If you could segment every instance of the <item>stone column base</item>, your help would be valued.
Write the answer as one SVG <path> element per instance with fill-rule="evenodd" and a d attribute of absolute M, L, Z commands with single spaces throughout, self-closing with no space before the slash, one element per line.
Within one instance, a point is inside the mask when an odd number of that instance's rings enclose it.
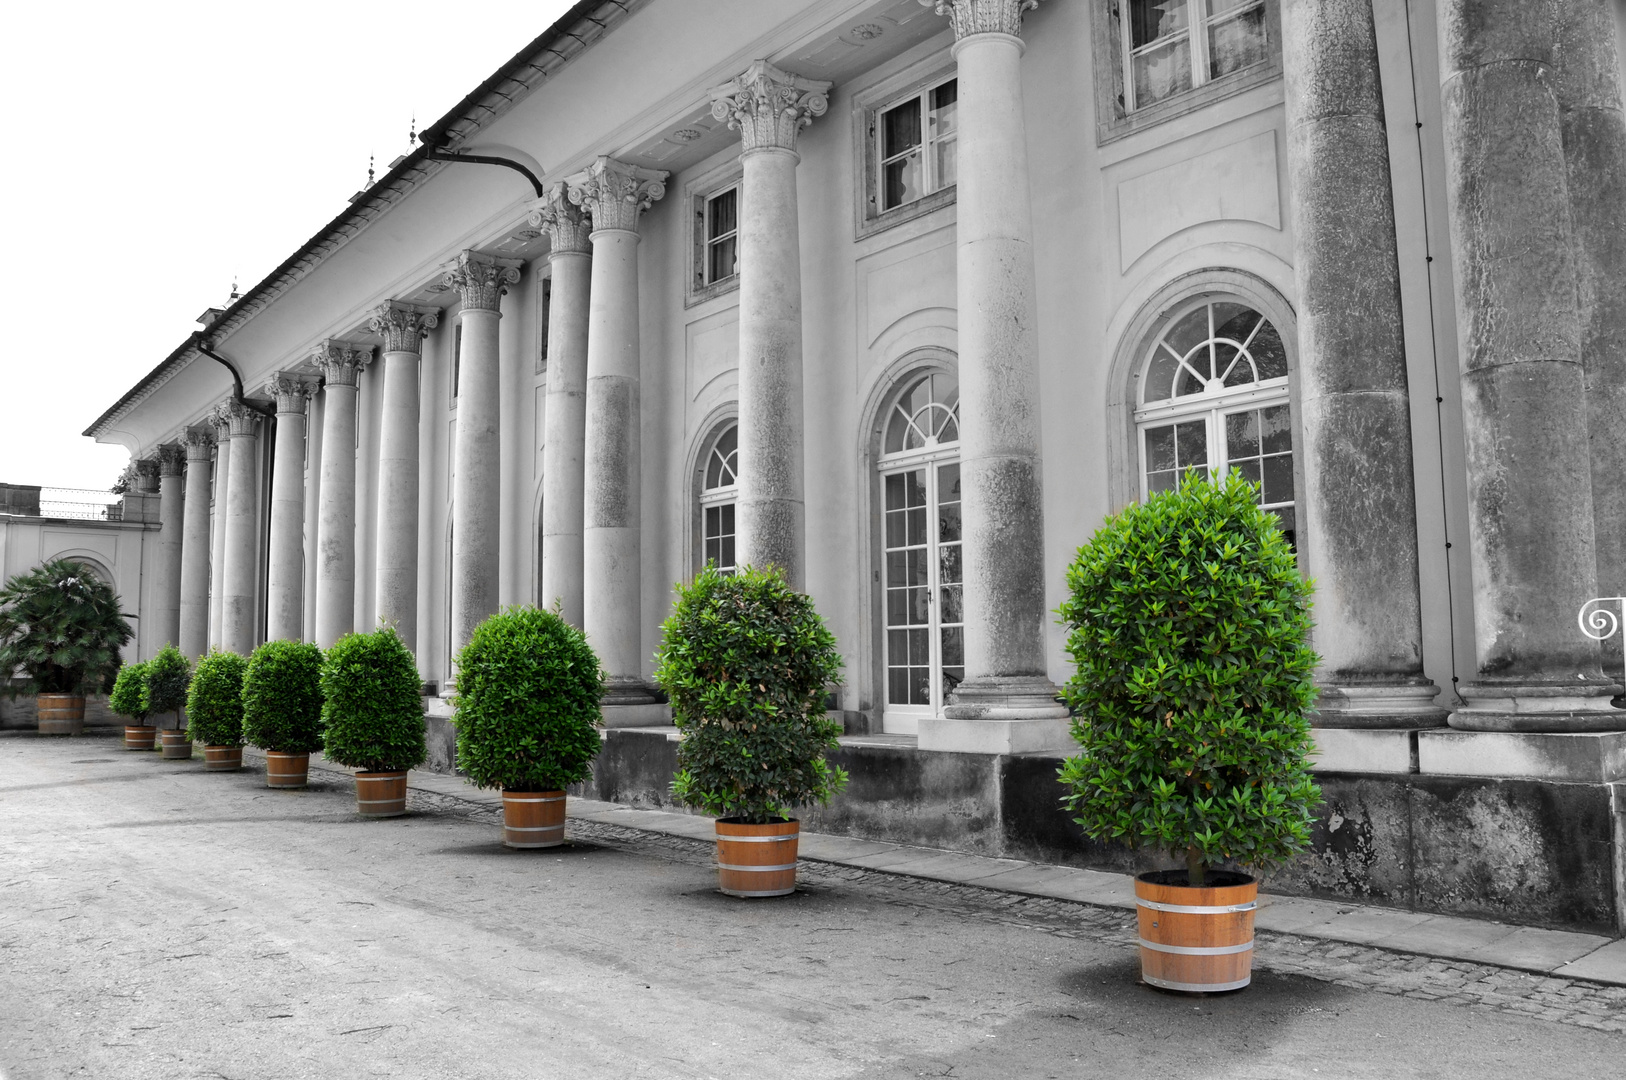
<path fill-rule="evenodd" d="M 1452 712 L 1448 725 L 1459 730 L 1510 732 L 1586 732 L 1626 730 L 1626 709 L 1612 707 L 1609 700 L 1622 691 L 1619 685 L 1601 682 L 1549 683 L 1494 683 L 1481 681 L 1461 685 L 1458 692 L 1467 704 Z"/>
<path fill-rule="evenodd" d="M 1439 688 L 1425 677 L 1384 683 L 1374 681 L 1336 682 L 1321 686 L 1312 725 L 1321 728 L 1419 729 L 1445 726 L 1449 712 L 1435 703 Z"/>
<path fill-rule="evenodd" d="M 921 718 L 918 730 L 919 749 L 996 754 L 1073 749 L 1068 710 L 1057 698 L 1057 688 L 1044 675 L 1007 677 L 985 677 L 967 680 L 955 689 L 942 717 Z"/>
<path fill-rule="evenodd" d="M 601 706 L 640 706 L 658 703 L 658 698 L 648 684 L 639 678 L 624 676 L 611 676 L 606 678 L 604 691 L 601 700 Z"/>

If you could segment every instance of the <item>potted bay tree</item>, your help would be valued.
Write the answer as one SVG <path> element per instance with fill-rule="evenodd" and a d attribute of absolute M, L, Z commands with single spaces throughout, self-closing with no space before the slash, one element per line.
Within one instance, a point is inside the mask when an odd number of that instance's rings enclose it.
<path fill-rule="evenodd" d="M 332 761 L 354 769 L 358 812 L 365 817 L 394 817 L 405 813 L 407 771 L 423 762 L 427 755 L 421 680 L 413 656 L 392 627 L 385 626 L 370 632 L 346 634 L 325 652 L 320 676 L 325 755 Z"/>
<path fill-rule="evenodd" d="M 206 769 L 210 771 L 234 771 L 242 767 L 243 688 L 246 660 L 234 652 L 215 650 L 198 661 L 190 685 L 186 704 L 189 737 L 204 744 Z"/>
<path fill-rule="evenodd" d="M 162 758 L 170 760 L 191 760 L 193 743 L 182 722 L 181 712 L 187 705 L 187 696 L 192 674 L 189 662 L 173 645 L 167 644 L 145 664 L 147 685 L 146 705 L 151 715 L 170 714 L 173 723 L 162 727 L 159 733 Z"/>
<path fill-rule="evenodd" d="M 35 695 L 40 733 L 75 735 L 83 732 L 85 695 L 109 690 L 120 667 L 120 649 L 134 636 L 114 590 L 80 562 L 70 559 L 56 559 L 9 579 L 0 591 L 0 688 L 9 694 L 28 693 Z M 23 682 L 13 680 L 20 671 Z"/>
<path fill-rule="evenodd" d="M 250 656 L 243 678 L 243 734 L 247 742 L 264 750 L 266 757 L 266 783 L 269 788 L 286 789 L 304 788 L 308 782 L 309 754 L 323 749 L 321 672 L 323 656 L 319 647 L 312 643 L 280 640 L 263 643 Z"/>
<path fill-rule="evenodd" d="M 154 743 L 155 729 L 146 723 L 148 714 L 146 664 L 142 662 L 123 664 L 119 670 L 109 697 L 109 709 L 131 721 L 124 729 L 124 742 L 126 750 L 137 751 L 152 750 Z"/>

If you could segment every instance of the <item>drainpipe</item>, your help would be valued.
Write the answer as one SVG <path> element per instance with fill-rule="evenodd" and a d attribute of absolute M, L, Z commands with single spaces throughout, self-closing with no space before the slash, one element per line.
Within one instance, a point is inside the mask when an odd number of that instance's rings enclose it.
<path fill-rule="evenodd" d="M 538 199 L 545 198 L 545 191 L 542 181 L 526 166 L 518 162 L 502 158 L 458 152 L 450 152 L 439 146 L 429 146 L 425 144 L 425 156 L 430 160 L 446 162 L 459 162 L 501 166 L 519 172 L 527 179 L 533 188 Z"/>

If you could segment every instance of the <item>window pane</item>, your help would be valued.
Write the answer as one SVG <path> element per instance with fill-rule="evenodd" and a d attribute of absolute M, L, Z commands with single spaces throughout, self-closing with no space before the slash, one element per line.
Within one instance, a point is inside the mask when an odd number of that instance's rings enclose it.
<path fill-rule="evenodd" d="M 1257 485 L 1261 484 L 1261 465 L 1259 459 L 1255 458 L 1233 462 L 1233 467 L 1246 479 L 1251 483 Z"/>
<path fill-rule="evenodd" d="M 1228 343 L 1216 343 L 1215 349 L 1217 370 L 1222 373 L 1223 383 L 1226 387 L 1236 387 L 1248 385 L 1255 381 L 1254 369 L 1247 353 L 1239 350 L 1235 345 Z"/>
<path fill-rule="evenodd" d="M 925 508 L 907 510 L 907 542 L 912 545 L 923 545 L 927 542 L 926 531 L 927 518 Z"/>
<path fill-rule="evenodd" d="M 934 190 L 940 190 L 957 184 L 957 159 L 956 155 L 957 139 L 946 140 L 935 144 L 936 164 L 936 180 Z"/>
<path fill-rule="evenodd" d="M 906 511 L 893 511 L 886 514 L 886 546 L 890 548 L 899 548 L 904 546 L 906 542 Z"/>
<path fill-rule="evenodd" d="M 1225 417 L 1226 431 L 1227 458 L 1234 459 L 1244 457 L 1253 457 L 1259 455 L 1259 434 L 1258 413 L 1252 410 L 1245 412 L 1231 414 Z"/>
<path fill-rule="evenodd" d="M 713 563 L 720 564 L 721 549 L 719 540 L 715 538 L 710 538 L 705 541 L 705 561 Z"/>
<path fill-rule="evenodd" d="M 939 541 L 945 543 L 959 541 L 962 537 L 961 507 L 958 502 L 939 505 Z"/>
<path fill-rule="evenodd" d="M 885 505 L 887 510 L 898 510 L 904 506 L 905 493 L 905 474 L 893 474 L 884 478 L 885 496 Z"/>
<path fill-rule="evenodd" d="M 1272 511 L 1278 519 L 1278 526 L 1289 544 L 1296 552 L 1296 515 L 1293 507 L 1287 506 Z"/>
<path fill-rule="evenodd" d="M 910 668 L 910 675 L 911 682 L 910 691 L 910 704 L 917 705 L 931 705 L 929 668 Z"/>
<path fill-rule="evenodd" d="M 1132 57 L 1133 80 L 1137 107 L 1142 107 L 1191 88 L 1190 40 L 1182 37 L 1169 44 Z"/>
<path fill-rule="evenodd" d="M 737 189 L 732 189 L 716 196 L 709 201 L 710 219 L 708 235 L 709 240 L 735 232 L 737 227 Z"/>
<path fill-rule="evenodd" d="M 1185 30 L 1189 22 L 1187 0 L 1129 0 L 1129 13 L 1132 48 L 1139 48 L 1167 35 Z"/>
<path fill-rule="evenodd" d="M 1258 329 L 1248 349 L 1253 356 L 1260 380 L 1286 377 L 1288 373 L 1287 357 L 1282 341 L 1275 327 L 1267 321 Z"/>
<path fill-rule="evenodd" d="M 1264 19 L 1263 5 L 1209 27 L 1209 78 L 1215 79 L 1261 62 L 1266 58 L 1266 39 Z"/>
<path fill-rule="evenodd" d="M 915 625 L 923 625 L 929 622 L 929 611 L 928 590 L 924 587 L 908 589 L 908 623 Z"/>
<path fill-rule="evenodd" d="M 939 582 L 945 585 L 956 584 L 962 581 L 961 556 L 961 547 L 957 544 L 940 546 L 939 551 Z M 951 618 L 945 613 L 940 616 L 944 621 L 959 621 Z"/>
<path fill-rule="evenodd" d="M 1146 370 L 1143 393 L 1143 401 L 1148 402 L 1166 400 L 1172 396 L 1174 379 L 1178 366 L 1178 361 L 1165 345 L 1160 344 Z"/>
<path fill-rule="evenodd" d="M 924 469 L 916 469 L 906 474 L 906 489 L 907 505 L 912 508 L 926 506 L 926 492 L 925 473 Z"/>
<path fill-rule="evenodd" d="M 731 570 L 736 566 L 735 538 L 731 533 L 721 537 L 721 549 L 718 564 L 721 569 Z"/>
<path fill-rule="evenodd" d="M 964 621 L 962 597 L 962 587 L 958 585 L 945 587 L 940 590 L 940 604 L 939 619 L 940 623 L 960 623 Z M 958 554 L 958 547 L 954 551 Z"/>
<path fill-rule="evenodd" d="M 907 558 L 907 551 L 891 551 L 886 554 L 886 581 L 889 586 L 895 587 L 904 583 L 906 574 Z"/>
<path fill-rule="evenodd" d="M 905 156 L 886 164 L 883 169 L 883 209 L 891 209 L 917 199 L 923 195 L 923 169 L 919 151 L 913 151 Z"/>
<path fill-rule="evenodd" d="M 1163 338 L 1177 357 L 1184 357 L 1200 344 L 1209 339 L 1209 311 L 1206 305 L 1197 308 L 1183 317 L 1171 327 Z"/>
<path fill-rule="evenodd" d="M 729 503 L 720 507 L 722 531 L 724 535 L 732 536 L 736 533 L 735 522 L 735 504 Z"/>
<path fill-rule="evenodd" d="M 1158 493 L 1158 492 L 1174 490 L 1176 486 L 1176 473 L 1172 471 L 1148 474 L 1147 483 L 1147 496 Z"/>
<path fill-rule="evenodd" d="M 889 629 L 887 633 L 888 663 L 897 665 L 906 663 L 908 658 L 908 631 L 899 629 Z"/>
<path fill-rule="evenodd" d="M 1292 455 L 1281 455 L 1263 459 L 1263 476 L 1264 482 L 1263 503 L 1270 504 L 1291 502 L 1294 498 Z"/>
<path fill-rule="evenodd" d="M 960 466 L 958 462 L 938 467 L 938 498 L 940 503 L 957 502 L 961 499 L 960 480 Z"/>
<path fill-rule="evenodd" d="M 1147 472 L 1171 471 L 1176 468 L 1175 445 L 1173 424 L 1160 427 L 1147 429 L 1144 434 L 1146 449 Z"/>
<path fill-rule="evenodd" d="M 888 704 L 907 704 L 909 699 L 909 670 L 905 667 L 894 667 L 889 670 L 888 677 Z"/>
<path fill-rule="evenodd" d="M 1207 447 L 1207 428 L 1204 420 L 1179 423 L 1176 427 L 1177 461 L 1178 468 L 1182 471 L 1194 466 L 1202 469 L 1205 476 L 1208 458 Z"/>
<path fill-rule="evenodd" d="M 888 589 L 887 594 L 887 625 L 892 626 L 901 626 L 908 624 L 908 600 L 907 589 Z"/>
<path fill-rule="evenodd" d="M 708 255 L 707 279 L 708 283 L 720 281 L 733 276 L 738 273 L 737 258 L 737 237 L 731 236 L 710 245 Z"/>
<path fill-rule="evenodd" d="M 942 662 L 945 667 L 960 667 L 964 665 L 964 650 L 963 629 L 959 627 L 946 627 L 941 631 L 942 651 Z"/>
<path fill-rule="evenodd" d="M 884 112 L 881 121 L 882 133 L 882 159 L 890 159 L 918 145 L 921 141 L 920 102 L 918 97 Z"/>
<path fill-rule="evenodd" d="M 1283 404 L 1261 410 L 1261 421 L 1263 453 L 1281 453 L 1292 450 L 1290 410 L 1288 405 Z"/>
<path fill-rule="evenodd" d="M 930 96 L 930 120 L 933 126 L 934 136 L 939 138 L 955 132 L 957 124 L 957 80 L 951 80 L 932 90 Z"/>
<path fill-rule="evenodd" d="M 929 569 L 927 553 L 924 548 L 906 550 L 906 568 L 904 576 L 896 580 L 896 584 L 924 585 L 928 583 L 928 575 Z"/>

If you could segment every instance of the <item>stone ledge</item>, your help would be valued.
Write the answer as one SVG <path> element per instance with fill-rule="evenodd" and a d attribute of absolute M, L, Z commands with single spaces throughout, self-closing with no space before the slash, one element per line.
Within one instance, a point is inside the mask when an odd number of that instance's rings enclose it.
<path fill-rule="evenodd" d="M 1311 732 L 1315 745 L 1312 769 L 1317 772 L 1388 774 L 1410 774 L 1418 771 L 1416 729 L 1335 728 L 1315 727 Z"/>
<path fill-rule="evenodd" d="M 1418 764 L 1420 773 L 1443 776 L 1514 777 L 1562 782 L 1603 783 L 1626 779 L 1626 732 L 1564 733 L 1527 733 L 1444 729 L 1417 732 Z"/>

